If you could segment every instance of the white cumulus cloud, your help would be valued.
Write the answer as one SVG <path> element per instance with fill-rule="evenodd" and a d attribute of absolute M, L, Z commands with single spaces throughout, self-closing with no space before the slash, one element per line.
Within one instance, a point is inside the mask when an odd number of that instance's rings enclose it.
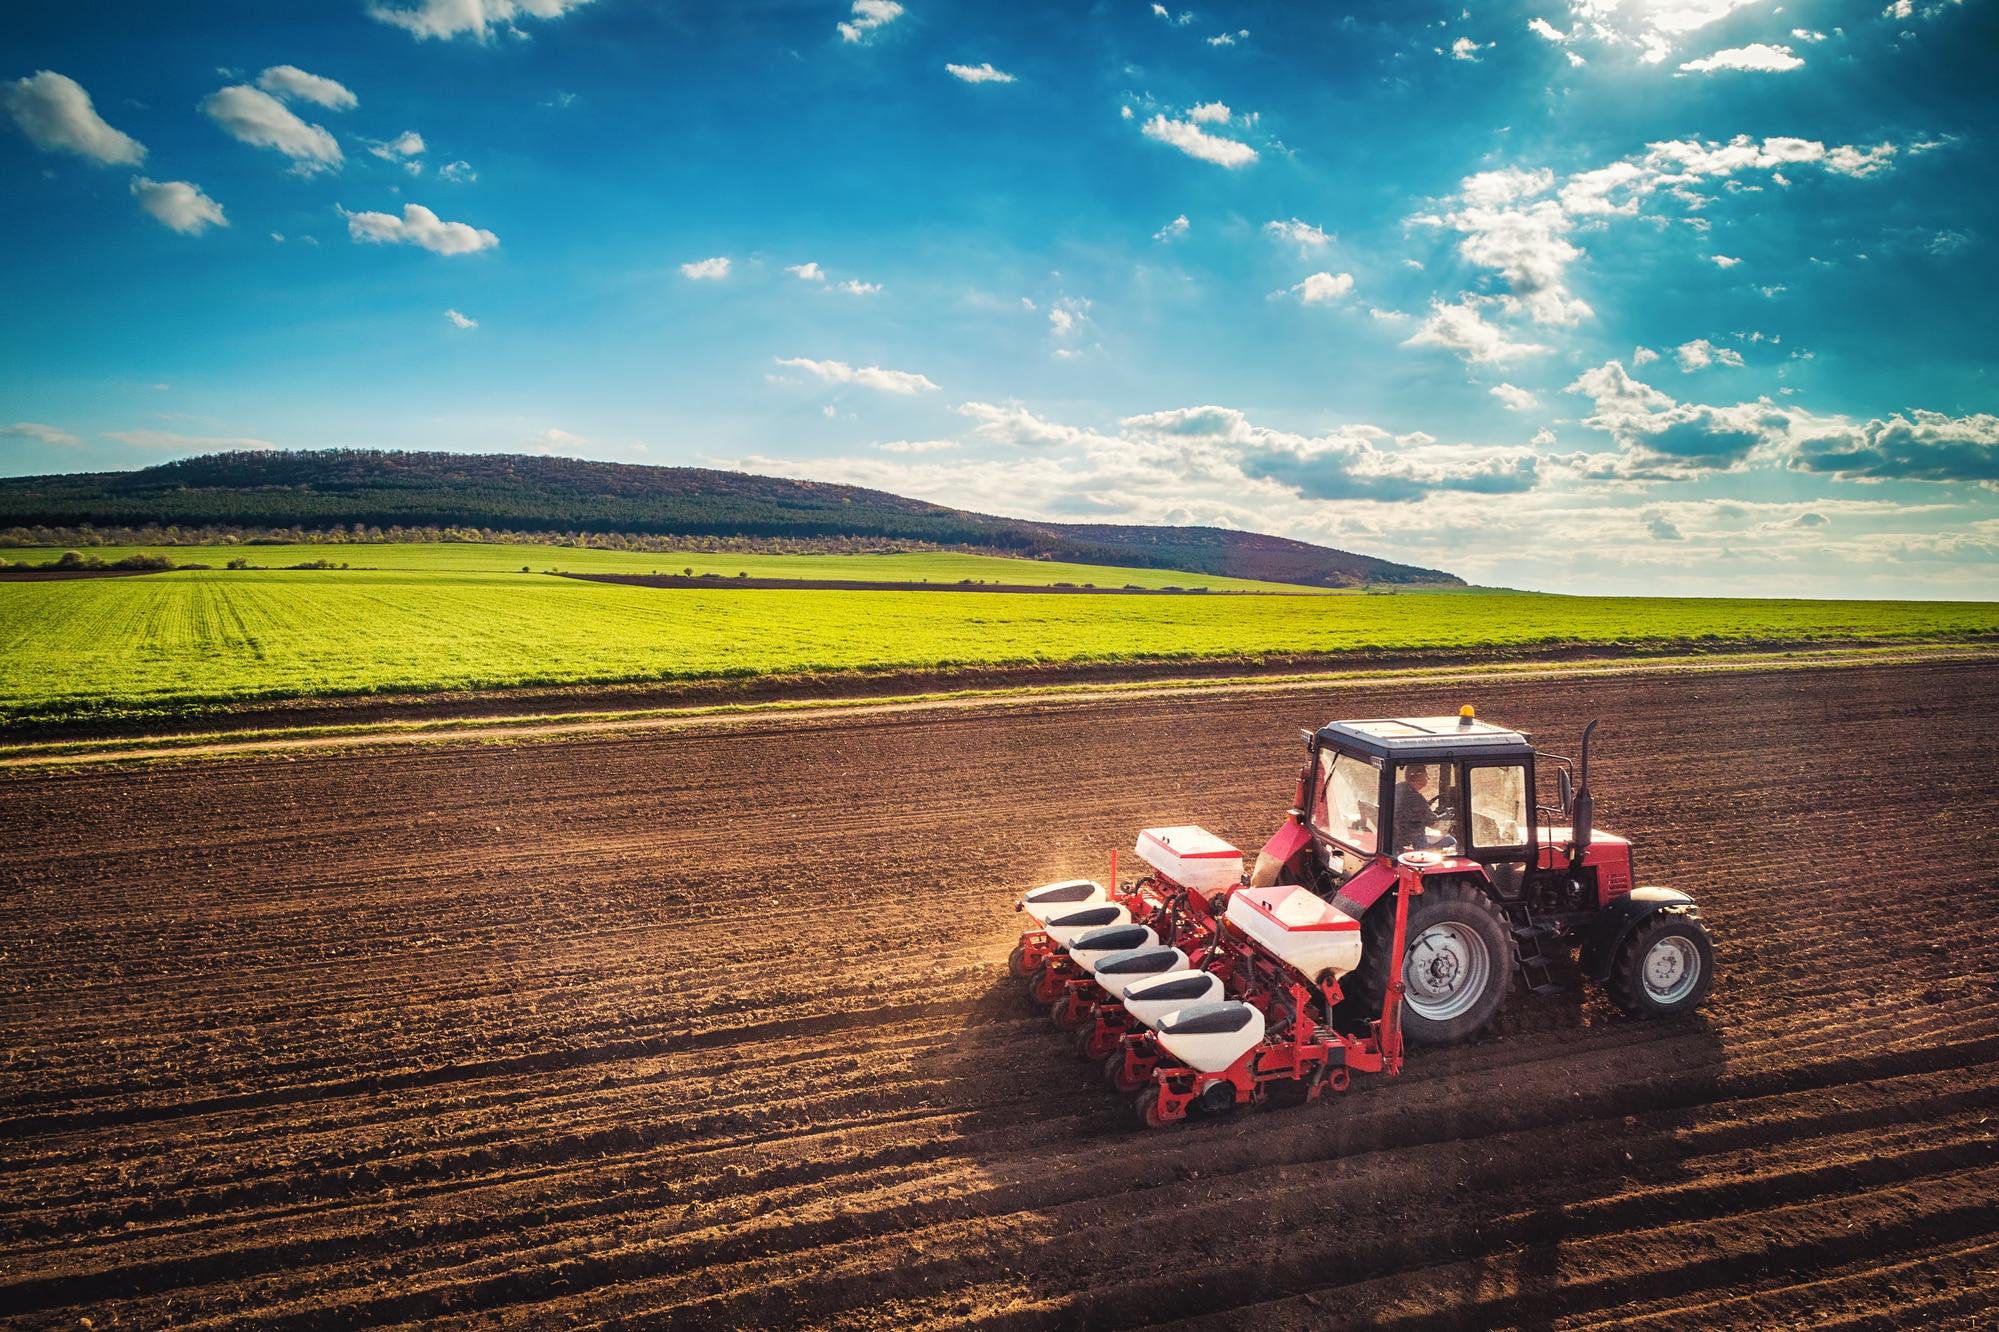
<path fill-rule="evenodd" d="M 975 66 L 952 63 L 947 63 L 945 67 L 952 76 L 964 82 L 972 84 L 999 83 L 1011 83 L 1015 81 L 1015 75 L 997 69 L 988 61 Z"/>
<path fill-rule="evenodd" d="M 489 40 L 495 31 L 511 30 L 523 19 L 553 20 L 585 4 L 589 0 L 404 0 L 399 4 L 383 0 L 371 0 L 367 11 L 378 20 L 405 29 L 419 39 L 449 39 L 466 34 L 481 42 Z"/>
<path fill-rule="evenodd" d="M 815 282 L 826 282 L 826 274 L 814 260 L 798 265 L 787 266 L 786 271 L 804 281 Z"/>
<path fill-rule="evenodd" d="M 393 161 L 417 157 L 426 152 L 426 145 L 420 134 L 414 131 L 404 131 L 392 140 L 371 144 L 369 150 L 371 154 L 384 160 Z"/>
<path fill-rule="evenodd" d="M 1162 114 L 1155 114 L 1142 126 L 1142 133 L 1147 137 L 1174 147 L 1192 157 L 1231 169 L 1243 167 L 1258 160 L 1258 152 L 1253 147 L 1238 141 L 1209 133 L 1191 122 L 1172 120 Z"/>
<path fill-rule="evenodd" d="M 1185 213 L 1177 216 L 1154 234 L 1153 240 L 1163 243 L 1171 242 L 1187 235 L 1190 229 L 1190 223 Z"/>
<path fill-rule="evenodd" d="M 1477 62 L 1479 58 L 1477 52 L 1486 48 L 1468 37 L 1461 36 L 1454 40 L 1450 49 L 1452 58 L 1460 61 Z"/>
<path fill-rule="evenodd" d="M 1640 154 L 1558 178 L 1546 168 L 1503 167 L 1466 177 L 1442 212 L 1422 212 L 1408 219 L 1408 225 L 1450 229 L 1459 233 L 1458 253 L 1466 261 L 1499 274 L 1507 283 L 1506 310 L 1524 312 L 1535 324 L 1570 326 L 1595 313 L 1569 287 L 1569 269 L 1584 254 L 1573 238 L 1613 218 L 1639 216 L 1655 196 L 1668 195 L 1693 210 L 1707 200 L 1704 188 L 1740 189 L 1750 172 L 1780 177 L 1784 171 L 1813 167 L 1834 174 L 1862 179 L 1890 169 L 1898 150 L 1891 142 L 1864 148 L 1777 135 L 1759 140 L 1743 134 L 1724 142 L 1688 139 L 1654 141 Z M 1732 256 L 1715 256 L 1712 261 L 1726 269 L 1736 262 Z"/>
<path fill-rule="evenodd" d="M 223 88 L 205 98 L 198 108 L 231 136 L 250 145 L 272 149 L 292 158 L 295 170 L 306 173 L 336 168 L 345 160 L 335 137 L 320 126 L 306 123 L 276 98 L 256 88 L 239 84 Z"/>
<path fill-rule="evenodd" d="M 1526 205 L 1505 207 L 1467 206 L 1448 215 L 1443 221 L 1464 234 L 1457 250 L 1470 263 L 1497 271 L 1507 282 L 1516 300 L 1536 323 L 1571 326 L 1594 311 L 1567 286 L 1567 267 L 1583 253 L 1565 237 L 1574 224 L 1561 205 L 1552 199 Z"/>
<path fill-rule="evenodd" d="M 1758 0 L 1649 0 L 1645 3 L 1620 5 L 1616 0 L 1571 0 L 1572 16 L 1578 21 L 1570 39 L 1583 35 L 1612 46 L 1635 46 L 1643 63 L 1659 63 L 1666 59 L 1682 39 Z"/>
<path fill-rule="evenodd" d="M 877 30 L 893 22 L 905 12 L 903 6 L 895 0 L 853 0 L 850 19 L 838 23 L 836 27 L 843 40 L 850 43 L 858 43 Z"/>
<path fill-rule="evenodd" d="M 1483 207 L 1499 207 L 1547 193 L 1554 186 L 1554 173 L 1548 168 L 1527 169 L 1516 167 L 1506 167 L 1478 173 L 1463 179 L 1460 185 L 1460 196 L 1466 203 Z"/>
<path fill-rule="evenodd" d="M 469 254 L 497 246 L 500 240 L 492 231 L 475 228 L 462 222 L 444 222 L 429 208 L 414 203 L 405 205 L 401 216 L 374 211 L 350 212 L 342 208 L 336 210 L 347 220 L 350 237 L 357 242 L 377 244 L 411 244 L 440 255 Z"/>
<path fill-rule="evenodd" d="M 211 226 L 229 226 L 222 207 L 192 183 L 183 181 L 158 182 L 142 177 L 134 177 L 129 188 L 143 210 L 174 232 L 196 236 Z"/>
<path fill-rule="evenodd" d="M 30 76 L 0 85 L 0 100 L 22 133 L 40 150 L 68 152 L 103 165 L 136 165 L 144 160 L 147 150 L 137 140 L 112 127 L 97 114 L 88 93 L 70 77 L 44 69 Z"/>
<path fill-rule="evenodd" d="M 1270 220 L 1264 224 L 1263 231 L 1274 239 L 1296 245 L 1302 255 L 1325 248 L 1334 238 L 1318 226 L 1293 218 L 1287 221 Z"/>
<path fill-rule="evenodd" d="M 1433 300 L 1428 318 L 1402 345 L 1413 347 L 1434 347 L 1457 354 L 1469 363 L 1502 363 L 1547 352 L 1549 347 L 1515 340 L 1483 317 L 1476 299 L 1468 296 L 1453 305 Z"/>
<path fill-rule="evenodd" d="M 1001 405 L 975 401 L 959 404 L 954 410 L 977 422 L 973 432 L 985 441 L 1023 448 L 1091 447 L 1114 444 L 1110 438 L 1090 430 L 1045 420 L 1017 403 Z"/>
<path fill-rule="evenodd" d="M 1302 304 L 1334 303 L 1350 294 L 1354 287 L 1354 277 L 1349 273 L 1334 274 L 1322 271 L 1312 274 L 1286 290 L 1297 295 Z"/>
<path fill-rule="evenodd" d="M 835 289 L 850 295 L 869 295 L 879 293 L 882 289 L 881 284 L 864 282 L 854 279 L 847 279 L 837 284 Z"/>
<path fill-rule="evenodd" d="M 889 370 L 874 366 L 856 367 L 842 361 L 805 358 L 776 358 L 776 364 L 801 370 L 827 382 L 847 384 L 900 395 L 912 395 L 920 392 L 937 390 L 939 386 L 922 374 L 911 372 Z"/>
<path fill-rule="evenodd" d="M 467 316 L 455 309 L 447 309 L 444 313 L 444 318 L 455 327 L 461 330 L 471 330 L 479 327 L 478 321 Z"/>
<path fill-rule="evenodd" d="M 690 280 L 718 280 L 726 278 L 731 270 L 731 260 L 723 255 L 695 261 L 686 262 L 680 265 L 681 275 Z M 816 269 L 816 264 L 810 266 Z"/>
<path fill-rule="evenodd" d="M 349 110 L 359 105 L 356 95 L 337 81 L 309 73 L 291 65 L 280 65 L 263 70 L 256 81 L 262 90 L 282 98 L 304 100 L 334 110 Z"/>
<path fill-rule="evenodd" d="M 1801 67 L 1805 62 L 1787 46 L 1774 46 L 1763 42 L 1717 51 L 1709 56 L 1681 63 L 1679 68 L 1682 72 L 1705 73 L 1720 71 L 1783 72 Z"/>
<path fill-rule="evenodd" d="M 1186 114 L 1190 120 L 1196 123 L 1227 123 L 1231 117 L 1231 110 L 1226 104 L 1219 101 L 1214 101 L 1209 103 L 1199 104 L 1189 108 Z"/>
<path fill-rule="evenodd" d="M 1509 411 L 1528 411 L 1538 406 L 1538 398 L 1531 391 L 1517 387 L 1509 383 L 1502 383 L 1493 387 L 1488 391 Z"/>
<path fill-rule="evenodd" d="M 1682 372 L 1689 373 L 1714 365 L 1741 368 L 1745 363 L 1739 352 L 1731 348 L 1716 346 L 1707 339 L 1703 338 L 1687 342 L 1674 349 L 1674 354 Z"/>

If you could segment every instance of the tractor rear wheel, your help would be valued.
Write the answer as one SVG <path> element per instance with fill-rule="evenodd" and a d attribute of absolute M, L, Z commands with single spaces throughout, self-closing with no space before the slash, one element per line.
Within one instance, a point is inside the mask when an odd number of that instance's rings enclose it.
<path fill-rule="evenodd" d="M 1711 939 L 1699 921 L 1677 913 L 1661 911 L 1640 923 L 1631 933 L 1620 950 L 1607 986 L 1611 998 L 1625 1013 L 1639 1017 L 1672 1016 L 1694 1009 L 1705 999 L 1713 984 L 1715 967 Z"/>
<path fill-rule="evenodd" d="M 1445 1045 L 1467 1040 L 1485 1028 L 1497 1015 L 1505 1003 L 1516 961 L 1511 932 L 1497 906 L 1475 885 L 1458 881 L 1430 882 L 1411 903 L 1407 914 L 1401 1030 L 1409 1042 L 1422 1045 Z M 1392 894 L 1378 902 L 1365 917 L 1362 961 L 1344 984 L 1355 1017 L 1364 1020 L 1380 1017 L 1387 983 L 1388 960 L 1393 947 L 1395 905 Z"/>

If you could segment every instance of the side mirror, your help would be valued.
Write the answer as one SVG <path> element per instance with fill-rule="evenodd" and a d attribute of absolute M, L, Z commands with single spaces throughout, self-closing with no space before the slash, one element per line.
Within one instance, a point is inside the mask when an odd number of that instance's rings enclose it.
<path fill-rule="evenodd" d="M 1574 790 L 1570 774 L 1566 769 L 1557 769 L 1557 778 L 1559 807 L 1563 816 L 1567 817 L 1573 809 Z"/>

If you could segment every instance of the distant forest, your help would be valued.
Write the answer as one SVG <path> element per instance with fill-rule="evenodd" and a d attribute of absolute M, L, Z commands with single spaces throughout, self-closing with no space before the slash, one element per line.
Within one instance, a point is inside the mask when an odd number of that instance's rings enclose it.
<path fill-rule="evenodd" d="M 135 471 L 0 479 L 0 542 L 72 545 L 89 530 L 128 529 L 135 544 L 176 543 L 230 531 L 240 540 L 526 540 L 648 549 L 686 548 L 688 537 L 736 540 L 787 549 L 886 549 L 904 543 L 1104 565 L 1166 569 L 1321 586 L 1397 583 L 1460 584 L 1449 574 L 1276 537 L 1214 528 L 1041 523 L 972 513 L 864 488 L 703 469 L 652 467 L 533 456 L 332 450 L 221 453 Z"/>

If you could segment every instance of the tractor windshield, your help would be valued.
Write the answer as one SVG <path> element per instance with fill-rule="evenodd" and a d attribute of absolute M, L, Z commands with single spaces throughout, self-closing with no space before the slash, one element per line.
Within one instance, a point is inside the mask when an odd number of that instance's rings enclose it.
<path fill-rule="evenodd" d="M 1371 854 L 1376 850 L 1381 770 L 1366 760 L 1328 748 L 1320 752 L 1317 783 L 1313 801 L 1312 821 L 1320 830 L 1363 854 Z"/>

